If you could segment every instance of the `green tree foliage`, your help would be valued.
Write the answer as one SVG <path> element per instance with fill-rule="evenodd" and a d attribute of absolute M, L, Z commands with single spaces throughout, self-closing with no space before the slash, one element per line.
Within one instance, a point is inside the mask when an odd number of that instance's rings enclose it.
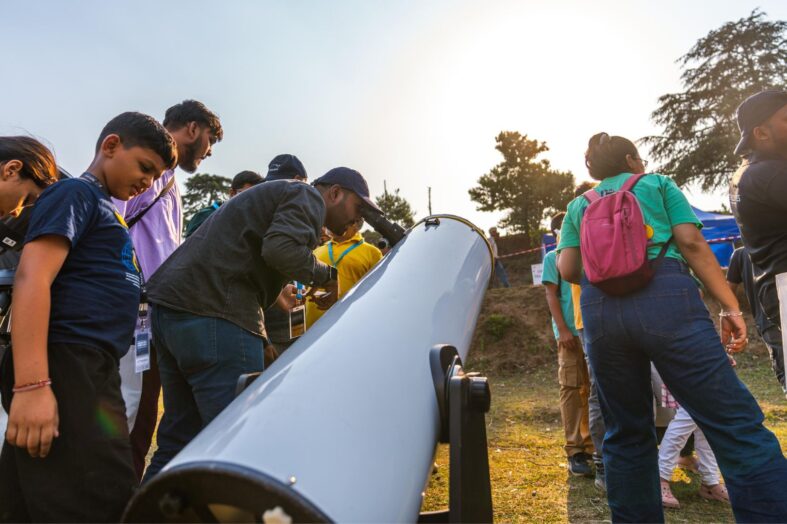
<path fill-rule="evenodd" d="M 574 184 L 574 176 L 569 172 L 554 170 L 548 160 L 538 157 L 549 150 L 545 142 L 539 142 L 517 132 L 503 131 L 496 138 L 496 148 L 503 156 L 503 161 L 492 168 L 490 172 L 480 177 L 477 186 L 469 190 L 470 198 L 479 205 L 477 209 L 481 211 L 506 211 L 507 213 L 499 225 L 512 231 L 524 233 L 535 242 L 538 238 L 541 221 L 548 216 L 565 209 L 569 201 L 573 198 Z"/>
<path fill-rule="evenodd" d="M 729 174 L 737 168 L 739 161 L 732 153 L 739 138 L 735 117 L 735 109 L 747 96 L 768 88 L 783 88 L 787 81 L 787 21 L 767 21 L 765 13 L 755 10 L 747 17 L 734 22 L 729 22 L 700 39 L 678 62 L 684 71 L 681 76 L 684 92 L 662 95 L 651 119 L 664 129 L 662 135 L 648 137 L 644 140 L 656 160 L 660 162 L 660 172 L 672 176 L 679 185 L 696 182 L 705 190 L 725 185 Z"/>
<path fill-rule="evenodd" d="M 226 199 L 230 188 L 231 179 L 219 175 L 215 175 L 204 173 L 198 173 L 189 177 L 185 184 L 186 191 L 183 196 L 184 212 L 184 223 L 187 223 L 190 218 L 198 211 L 210 205 L 213 201 Z"/>
<path fill-rule="evenodd" d="M 406 228 L 412 227 L 415 222 L 414 216 L 415 212 L 409 203 L 404 197 L 400 196 L 398 187 L 392 192 L 388 192 L 386 186 L 383 194 L 375 198 L 375 201 L 378 206 L 385 214 L 387 218 L 401 225 Z"/>

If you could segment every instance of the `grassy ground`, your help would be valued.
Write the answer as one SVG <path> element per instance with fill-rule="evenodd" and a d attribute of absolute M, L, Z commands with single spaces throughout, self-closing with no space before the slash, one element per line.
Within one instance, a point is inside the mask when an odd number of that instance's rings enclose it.
<path fill-rule="evenodd" d="M 491 412 L 487 415 L 487 425 L 495 520 L 499 522 L 580 522 L 609 520 L 609 513 L 604 496 L 594 488 L 592 479 L 573 477 L 567 474 L 558 401 L 557 371 L 554 365 L 544 364 L 528 372 L 516 373 L 484 370 L 491 382 L 493 400 Z M 765 412 L 768 427 L 776 433 L 782 443 L 783 448 L 787 449 L 787 402 L 779 390 L 762 346 L 754 343 L 752 349 L 738 359 L 739 376 L 749 387 Z M 673 492 L 683 507 L 679 510 L 666 510 L 667 522 L 734 522 L 728 505 L 704 500 L 698 496 L 699 480 L 696 475 L 679 470 L 674 477 Z M 425 510 L 435 510 L 447 506 L 448 450 L 442 446 L 437 455 L 438 474 L 433 476 L 425 498 Z"/>

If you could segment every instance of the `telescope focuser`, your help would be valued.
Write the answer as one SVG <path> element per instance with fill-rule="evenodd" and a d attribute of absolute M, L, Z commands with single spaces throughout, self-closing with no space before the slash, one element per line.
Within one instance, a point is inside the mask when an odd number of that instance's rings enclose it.
<path fill-rule="evenodd" d="M 365 206 L 361 212 L 363 218 L 372 228 L 383 236 L 389 243 L 392 248 L 397 243 L 405 236 L 405 229 L 397 223 L 388 220 L 385 215 Z"/>

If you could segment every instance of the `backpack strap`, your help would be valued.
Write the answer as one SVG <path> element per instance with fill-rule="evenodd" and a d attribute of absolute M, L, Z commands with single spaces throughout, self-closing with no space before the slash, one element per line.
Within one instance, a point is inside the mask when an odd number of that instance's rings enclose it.
<path fill-rule="evenodd" d="M 627 191 L 631 192 L 636 184 L 646 175 L 644 174 L 640 174 L 636 175 L 629 177 L 620 189 L 620 191 Z"/>
<path fill-rule="evenodd" d="M 139 222 L 148 211 L 164 196 L 171 190 L 174 185 L 175 181 L 174 173 L 169 181 L 152 202 L 152 203 L 143 209 L 137 214 L 127 221 L 127 225 L 129 229 Z"/>
<path fill-rule="evenodd" d="M 587 191 L 581 195 L 591 204 L 596 201 L 600 199 L 601 197 L 595 189 L 591 189 Z"/>

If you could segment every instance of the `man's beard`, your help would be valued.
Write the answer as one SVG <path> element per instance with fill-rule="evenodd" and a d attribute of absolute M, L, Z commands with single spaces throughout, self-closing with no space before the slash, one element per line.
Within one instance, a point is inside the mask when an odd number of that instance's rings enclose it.
<path fill-rule="evenodd" d="M 178 165 L 180 168 L 188 173 L 194 173 L 202 159 L 197 157 L 197 149 L 198 143 L 196 140 L 195 142 L 184 146 L 184 156 L 179 160 Z"/>

